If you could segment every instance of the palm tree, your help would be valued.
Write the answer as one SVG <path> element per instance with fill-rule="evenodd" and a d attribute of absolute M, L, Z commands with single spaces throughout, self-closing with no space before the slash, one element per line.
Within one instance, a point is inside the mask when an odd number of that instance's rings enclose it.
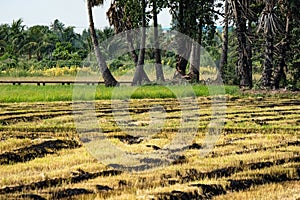
<path fill-rule="evenodd" d="M 146 0 L 142 0 L 141 2 L 142 14 L 142 18 L 141 37 L 141 41 L 139 54 L 137 66 L 135 73 L 133 78 L 132 85 L 139 85 L 143 83 L 144 82 L 150 82 L 150 81 L 147 75 L 144 70 L 145 54 L 146 35 L 146 9 L 147 3 L 146 5 Z"/>
<path fill-rule="evenodd" d="M 247 87 L 251 88 L 252 86 L 252 81 L 251 66 L 249 66 L 249 60 L 251 60 L 250 55 L 247 53 L 249 49 L 247 47 L 247 19 L 249 19 L 251 14 L 250 9 L 250 0 L 229 0 L 229 3 L 232 10 L 231 10 L 233 14 L 236 27 L 236 31 L 238 42 L 238 74 L 240 81 L 240 87 Z"/>
<path fill-rule="evenodd" d="M 63 39 L 63 34 L 65 27 L 65 25 L 57 19 L 55 19 L 53 23 L 50 25 L 51 29 L 55 35 L 56 35 L 58 40 L 61 42 L 65 41 Z"/>
<path fill-rule="evenodd" d="M 49 42 L 46 35 L 50 33 L 49 26 L 36 25 L 29 28 L 29 29 L 25 31 L 25 43 L 20 50 L 24 53 L 26 53 L 28 57 L 28 60 L 30 60 L 34 52 L 36 55 L 37 60 L 42 60 L 44 55 L 50 51 L 48 51 L 51 47 L 55 47 L 53 42 L 52 44 L 50 40 Z"/>
<path fill-rule="evenodd" d="M 99 45 L 97 38 L 95 29 L 94 25 L 92 8 L 95 6 L 97 6 L 103 4 L 103 0 L 87 0 L 87 5 L 89 21 L 89 25 L 91 34 L 92 41 L 94 46 L 94 49 L 98 64 L 100 71 L 104 80 L 105 86 L 110 87 L 119 85 L 118 84 L 118 83 L 111 73 L 107 66 L 106 61 L 100 50 Z"/>
<path fill-rule="evenodd" d="M 172 1 L 168 2 L 168 6 L 170 7 L 170 12 L 172 16 L 173 20 L 173 23 L 179 33 L 182 33 L 188 35 L 188 33 L 189 29 L 186 27 L 188 23 L 186 19 L 186 14 L 188 11 L 188 7 L 187 3 L 190 3 L 183 0 L 176 1 L 174 0 L 170 0 Z M 188 62 L 188 60 L 186 59 L 190 57 L 191 47 L 186 43 L 179 38 L 179 39 L 175 40 L 177 41 L 177 45 L 176 66 L 176 70 L 174 76 L 174 78 L 180 78 L 186 77 L 186 70 Z"/>
<path fill-rule="evenodd" d="M 279 63 L 278 67 L 274 70 L 274 76 L 272 85 L 275 89 L 279 89 L 280 85 L 280 83 L 282 80 L 285 86 L 287 82 L 287 78 L 285 73 L 285 69 L 287 69 L 287 65 L 286 61 L 288 56 L 287 52 L 289 51 L 290 47 L 290 37 L 291 23 L 293 20 L 298 21 L 296 16 L 295 15 L 293 16 L 294 11 L 297 10 L 296 12 L 299 13 L 298 8 L 296 2 L 299 2 L 296 0 L 284 0 L 279 2 L 281 13 L 285 19 L 285 25 L 284 36 L 282 40 L 277 44 L 279 51 Z"/>
<path fill-rule="evenodd" d="M 1 56 L 6 52 L 6 48 L 7 48 L 9 41 L 8 43 L 9 37 L 9 32 L 10 26 L 7 24 L 2 24 L 4 25 L 0 25 L 0 56 Z"/>
<path fill-rule="evenodd" d="M 131 35 L 131 31 L 130 30 L 134 28 L 133 25 L 133 21 L 132 23 L 131 17 L 127 17 L 125 11 L 124 7 L 124 2 L 121 2 L 114 0 L 106 14 L 109 20 L 110 25 L 113 26 L 116 34 L 120 33 L 125 31 L 126 38 L 131 57 L 135 64 L 135 66 L 137 66 L 138 58 L 138 56 L 135 50 L 134 45 L 133 39 Z"/>
<path fill-rule="evenodd" d="M 115 1 L 111 5 L 107 13 L 109 19 L 110 25 L 114 26 L 115 33 L 120 33 L 126 31 L 125 33 L 129 51 L 134 62 L 136 66 L 136 71 L 134 75 L 133 81 L 133 85 L 141 84 L 143 82 L 148 82 L 150 81 L 144 69 L 145 50 L 146 30 L 145 28 L 147 23 L 146 20 L 146 10 L 147 2 L 145 1 L 141 2 L 136 0 L 128 2 L 128 1 Z M 132 29 L 137 28 L 140 23 L 141 25 L 141 38 L 139 50 L 139 55 L 136 51 L 134 45 L 134 40 L 132 36 Z M 137 7 L 140 8 L 142 9 L 137 9 Z"/>
<path fill-rule="evenodd" d="M 10 47 L 12 52 L 9 52 L 17 56 L 20 54 L 20 50 L 23 45 L 24 45 L 25 39 L 24 31 L 25 29 L 25 25 L 23 25 L 23 20 L 21 19 L 17 19 L 19 20 L 14 20 L 10 28 L 9 35 L 9 41 Z"/>
<path fill-rule="evenodd" d="M 262 82 L 262 86 L 267 88 L 272 86 L 271 85 L 272 81 L 273 65 L 274 45 L 274 38 L 277 32 L 282 32 L 281 29 L 281 23 L 274 10 L 276 5 L 276 0 L 264 0 L 265 6 L 261 14 L 259 28 L 258 26 L 258 31 L 262 30 L 265 32 L 263 33 L 265 40 L 265 46 L 264 61 L 263 65 Z"/>

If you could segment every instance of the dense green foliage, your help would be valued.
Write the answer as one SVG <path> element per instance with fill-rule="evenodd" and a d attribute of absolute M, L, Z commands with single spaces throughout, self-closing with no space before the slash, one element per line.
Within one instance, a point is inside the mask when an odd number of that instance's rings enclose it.
<path fill-rule="evenodd" d="M 203 46 L 214 60 L 217 67 L 222 66 L 221 76 L 226 84 L 235 84 L 243 87 L 269 89 L 277 89 L 282 88 L 295 89 L 300 88 L 300 71 L 299 62 L 300 58 L 299 45 L 300 38 L 299 29 L 300 13 L 299 9 L 300 3 L 296 0 L 291 1 L 283 0 L 258 1 L 248 0 L 225 0 L 221 1 L 213 0 L 208 1 L 200 0 L 170 0 L 166 1 L 154 0 L 136 1 L 114 0 L 107 13 L 108 19 L 113 28 L 106 28 L 102 30 L 96 30 L 97 41 L 101 42 L 117 33 L 143 26 L 150 26 L 151 20 L 157 21 L 157 14 L 163 9 L 168 9 L 172 17 L 171 29 L 176 30 L 190 37 Z M 142 66 L 146 63 L 156 63 L 157 80 L 163 80 L 163 72 L 158 72 L 160 64 L 171 66 L 174 70 L 174 78 L 187 79 L 193 82 L 206 79 L 200 69 L 205 63 L 200 58 L 200 49 L 190 44 L 177 44 L 178 52 L 156 51 L 169 41 L 156 40 L 158 36 L 164 33 L 160 27 L 147 32 L 146 50 L 143 51 L 141 38 L 128 34 L 126 45 L 131 49 L 129 53 L 118 58 L 111 58 L 109 45 L 106 49 L 101 48 L 101 65 L 92 65 L 90 55 L 95 47 L 91 39 L 90 30 L 85 30 L 80 34 L 76 33 L 73 27 L 67 27 L 57 19 L 49 26 L 40 26 L 26 27 L 20 19 L 10 24 L 0 24 L 0 76 L 15 76 L 30 75 L 27 71 L 46 70 L 50 68 L 76 67 L 88 66 L 93 72 L 107 62 L 110 71 L 121 74 L 128 70 L 132 70 L 136 65 L 136 72 L 140 70 L 140 75 L 145 80 L 149 80 Z M 225 19 L 230 26 L 229 30 L 218 28 L 221 19 Z M 91 6 L 103 5 L 103 1 L 91 1 Z M 224 32 L 229 31 L 229 39 L 225 44 Z M 228 3 L 227 13 L 222 9 L 224 2 Z M 31 73 L 32 76 L 45 73 Z"/>
<path fill-rule="evenodd" d="M 38 25 L 27 28 L 20 19 L 10 24 L 4 24 L 0 25 L 0 70 L 2 75 L 13 75 L 12 71 L 16 72 L 16 69 L 24 71 L 23 75 L 30 70 L 34 70 L 47 69 L 55 67 L 61 67 L 82 66 L 82 63 L 93 50 L 89 31 L 85 30 L 80 34 L 76 33 L 73 27 L 66 27 L 63 23 L 56 19 L 50 26 L 51 27 Z M 112 36 L 113 32 L 111 28 L 106 28 L 103 30 L 95 30 L 100 41 L 102 41 Z"/>

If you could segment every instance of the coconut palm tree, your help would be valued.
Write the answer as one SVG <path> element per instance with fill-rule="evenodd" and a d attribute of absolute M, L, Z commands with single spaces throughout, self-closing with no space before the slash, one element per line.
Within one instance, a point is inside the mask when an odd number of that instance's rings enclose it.
<path fill-rule="evenodd" d="M 258 31 L 263 30 L 263 33 L 265 41 L 264 64 L 263 62 L 262 84 L 263 87 L 271 87 L 273 70 L 273 66 L 274 44 L 274 38 L 276 35 L 276 33 L 283 32 L 280 20 L 277 16 L 275 12 L 275 10 L 277 2 L 276 0 L 264 0 L 262 1 L 266 4 L 261 14 L 260 21 L 258 29 Z"/>
<path fill-rule="evenodd" d="M 130 49 L 130 54 L 136 66 L 137 66 L 138 60 L 138 55 L 135 50 L 134 45 L 134 43 L 131 30 L 134 29 L 134 24 L 130 17 L 127 16 L 127 13 L 125 13 L 124 3 L 125 4 L 127 3 L 122 1 L 116 1 L 116 0 L 112 2 L 110 7 L 106 14 L 109 20 L 110 25 L 114 27 L 114 30 L 116 34 L 118 34 L 122 32 L 125 32 L 126 37 L 128 46 L 129 51 Z"/>
<path fill-rule="evenodd" d="M 100 71 L 104 80 L 105 86 L 110 87 L 119 85 L 118 84 L 118 83 L 111 73 L 107 66 L 106 61 L 100 50 L 99 45 L 97 38 L 95 29 L 94 24 L 92 8 L 95 6 L 97 6 L 103 4 L 103 0 L 86 0 L 88 12 L 89 22 L 89 26 L 91 34 L 92 41 L 94 46 L 94 49 L 96 57 Z"/>
<path fill-rule="evenodd" d="M 136 66 L 136 72 L 135 72 L 132 84 L 137 86 L 143 82 L 151 82 L 144 70 L 145 51 L 146 33 L 146 27 L 145 29 L 147 23 L 146 14 L 147 1 L 145 0 L 140 1 L 134 0 L 133 1 L 115 0 L 111 5 L 107 13 L 109 19 L 110 25 L 114 26 L 115 33 L 119 33 L 125 31 L 128 47 L 132 58 Z M 134 40 L 132 36 L 132 29 L 141 26 L 140 31 L 141 29 L 141 38 L 139 50 L 139 55 L 136 51 L 134 45 Z"/>
<path fill-rule="evenodd" d="M 9 34 L 10 26 L 7 24 L 2 24 L 4 25 L 0 25 L 0 56 L 2 56 L 6 51 L 7 45 L 8 47 Z"/>
<path fill-rule="evenodd" d="M 24 31 L 25 29 L 25 25 L 23 25 L 23 20 L 21 19 L 17 19 L 19 20 L 14 20 L 9 30 L 9 45 L 11 50 L 10 54 L 11 53 L 16 56 L 19 56 L 20 54 L 20 50 L 23 45 L 24 45 L 25 39 Z"/>
<path fill-rule="evenodd" d="M 236 32 L 238 43 L 238 67 L 237 67 L 239 79 L 240 79 L 240 87 L 247 87 L 251 88 L 252 86 L 252 76 L 251 72 L 252 72 L 251 66 L 249 66 L 249 60 L 251 60 L 249 53 L 248 55 L 247 40 L 247 20 L 251 18 L 250 1 L 252 0 L 229 0 L 229 3 L 236 27 Z"/>
<path fill-rule="evenodd" d="M 140 85 L 145 82 L 150 82 L 150 80 L 144 70 L 145 54 L 146 35 L 146 23 L 147 25 L 146 18 L 146 8 L 147 4 L 146 0 L 142 0 L 141 3 L 142 14 L 141 35 L 141 41 L 139 53 L 138 61 L 136 70 L 133 78 L 132 85 Z"/>

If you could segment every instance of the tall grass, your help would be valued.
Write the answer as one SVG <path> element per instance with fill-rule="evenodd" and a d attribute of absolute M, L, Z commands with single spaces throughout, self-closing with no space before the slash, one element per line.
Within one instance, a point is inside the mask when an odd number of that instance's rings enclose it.
<path fill-rule="evenodd" d="M 182 85 L 178 86 L 161 86 L 157 85 L 153 86 L 143 86 L 139 87 L 123 86 L 116 88 L 109 88 L 101 86 L 69 85 L 48 85 L 44 86 L 28 85 L 0 85 L 0 103 L 23 102 L 41 102 L 64 101 L 73 101 L 73 91 L 76 95 L 76 100 L 107 100 L 113 98 L 119 99 L 130 98 L 138 99 L 151 98 L 171 98 L 195 96 L 210 96 L 210 92 L 213 88 L 208 89 L 205 85 L 195 85 L 191 87 Z M 239 88 L 235 86 L 225 86 L 226 93 L 232 95 L 238 95 Z"/>

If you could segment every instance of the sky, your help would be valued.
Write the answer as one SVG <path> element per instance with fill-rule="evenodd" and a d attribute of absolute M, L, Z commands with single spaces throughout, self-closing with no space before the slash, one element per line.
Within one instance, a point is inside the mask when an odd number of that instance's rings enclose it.
<path fill-rule="evenodd" d="M 7 1 L 1 0 L 2 2 L 0 5 L 0 24 L 11 24 L 15 20 L 22 18 L 24 22 L 23 24 L 29 27 L 36 25 L 49 25 L 54 22 L 56 18 L 67 26 L 72 26 L 76 27 L 76 32 L 82 32 L 82 30 L 88 28 L 88 21 L 86 5 L 85 0 L 11 0 Z M 106 16 L 106 12 L 110 6 L 111 0 L 106 0 L 104 5 L 93 9 L 94 13 L 95 26 L 100 29 L 109 26 L 108 20 Z M 159 23 L 164 27 L 170 27 L 171 17 L 166 9 L 158 16 Z"/>

